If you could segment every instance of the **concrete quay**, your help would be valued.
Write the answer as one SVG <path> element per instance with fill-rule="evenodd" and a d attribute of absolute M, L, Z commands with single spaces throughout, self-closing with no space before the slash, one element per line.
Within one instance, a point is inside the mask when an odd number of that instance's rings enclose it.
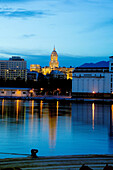
<path fill-rule="evenodd" d="M 48 170 L 52 169 L 51 170 L 55 169 L 62 170 L 66 169 L 67 170 L 79 170 L 82 165 L 84 164 L 87 166 L 88 166 L 94 170 L 103 170 L 107 162 L 109 166 L 110 165 L 113 166 L 113 155 L 71 155 L 69 156 L 49 156 L 43 157 L 45 156 L 40 156 L 37 158 L 25 157 L 27 158 L 14 158 L 0 159 L 0 169 L 13 168 L 17 167 L 23 170 L 43 170 L 41 169 Z"/>
<path fill-rule="evenodd" d="M 78 102 L 89 102 L 93 103 L 91 102 L 100 103 L 113 103 L 113 99 L 96 98 L 73 98 L 70 96 L 60 96 L 46 95 L 40 95 L 36 97 L 22 97 L 8 96 L 0 96 L 0 99 L 13 100 L 36 100 L 38 101 L 43 100 L 52 101 L 52 100 L 56 101 L 54 100 L 59 101 L 68 101 L 77 103 Z"/>

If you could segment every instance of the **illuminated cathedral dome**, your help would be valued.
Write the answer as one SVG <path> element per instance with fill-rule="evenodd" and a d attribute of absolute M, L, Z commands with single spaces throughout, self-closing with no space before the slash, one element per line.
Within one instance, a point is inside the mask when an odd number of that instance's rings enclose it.
<path fill-rule="evenodd" d="M 55 46 L 51 54 L 51 60 L 49 64 L 51 69 L 54 69 L 59 67 L 58 56 L 57 51 L 56 53 Z"/>

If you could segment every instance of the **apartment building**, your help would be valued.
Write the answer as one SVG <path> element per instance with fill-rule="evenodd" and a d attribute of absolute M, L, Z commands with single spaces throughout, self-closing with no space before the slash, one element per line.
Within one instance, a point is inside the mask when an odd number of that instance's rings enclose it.
<path fill-rule="evenodd" d="M 22 58 L 18 56 L 11 56 L 13 57 L 8 59 L 10 60 L 0 60 L 0 79 L 9 80 L 14 80 L 21 79 L 26 81 L 27 79 L 27 74 L 26 61 Z"/>

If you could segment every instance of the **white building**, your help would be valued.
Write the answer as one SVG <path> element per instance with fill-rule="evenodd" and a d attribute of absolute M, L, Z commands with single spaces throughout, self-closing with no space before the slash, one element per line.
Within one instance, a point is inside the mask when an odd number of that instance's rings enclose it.
<path fill-rule="evenodd" d="M 11 88 L 1 87 L 0 90 L 0 96 L 7 96 L 14 97 L 12 96 L 19 97 L 25 97 L 30 96 L 30 90 L 32 89 L 28 88 Z"/>
<path fill-rule="evenodd" d="M 24 79 L 26 82 L 27 78 L 27 77 L 26 61 L 25 60 L 19 57 L 15 56 L 11 57 L 13 58 L 9 58 L 9 60 L 0 60 L 0 78 L 4 79 L 5 80 L 9 80 L 7 79 L 11 80 L 15 80 L 19 78 L 20 79 Z"/>
<path fill-rule="evenodd" d="M 36 97 L 36 95 L 34 89 L 28 88 L 16 88 L 4 87 L 0 87 L 0 96 L 7 97 Z"/>
<path fill-rule="evenodd" d="M 79 67 L 75 68 L 74 73 L 73 71 L 72 88 L 72 97 L 104 97 L 108 98 L 112 95 L 113 91 L 113 56 L 111 56 L 109 62 L 109 67 Z"/>

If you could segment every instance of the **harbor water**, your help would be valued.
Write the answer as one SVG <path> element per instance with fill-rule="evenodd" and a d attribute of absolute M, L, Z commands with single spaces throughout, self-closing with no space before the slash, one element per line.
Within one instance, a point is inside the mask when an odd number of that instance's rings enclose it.
<path fill-rule="evenodd" d="M 30 154 L 31 149 L 38 149 L 38 155 L 43 156 L 68 155 L 73 155 L 96 154 L 113 154 L 113 105 L 109 104 L 103 104 L 87 103 L 76 103 L 68 101 L 48 101 L 20 100 L 8 100 L 2 99 L 0 102 L 0 158 L 23 157 L 27 156 L 23 154 Z"/>

